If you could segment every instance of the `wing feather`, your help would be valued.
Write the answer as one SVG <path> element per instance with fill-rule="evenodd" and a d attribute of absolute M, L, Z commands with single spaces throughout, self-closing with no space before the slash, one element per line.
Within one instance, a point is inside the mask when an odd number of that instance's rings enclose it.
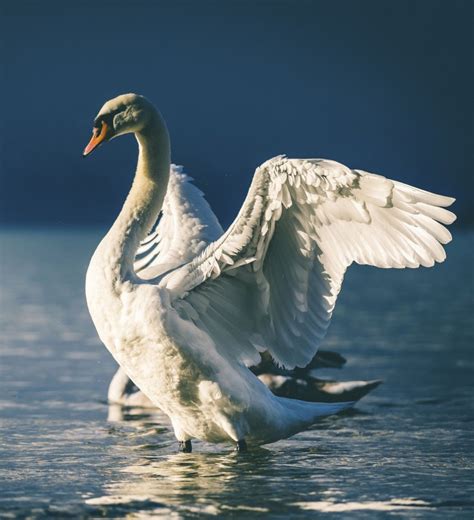
<path fill-rule="evenodd" d="M 279 156 L 263 164 L 256 172 L 247 197 L 237 217 L 226 233 L 199 253 L 193 260 L 165 276 L 159 284 L 170 290 L 172 302 L 182 314 L 211 336 L 222 355 L 247 364 L 259 362 L 258 351 L 267 348 L 277 362 L 289 368 L 306 365 L 313 357 L 328 327 L 346 269 L 353 262 L 387 268 L 430 266 L 445 259 L 444 245 L 451 240 L 451 234 L 443 225 L 453 222 L 455 215 L 445 209 L 454 199 L 425 191 L 360 170 L 352 170 L 337 162 L 318 159 L 302 160 Z"/>
<path fill-rule="evenodd" d="M 222 228 L 200 190 L 191 183 L 192 179 L 184 173 L 181 166 L 171 165 L 168 187 L 161 214 L 153 230 L 142 242 L 137 252 L 134 265 L 136 274 L 145 279 L 154 278 L 189 261 L 203 250 L 210 243 L 217 239 L 223 232 Z"/>

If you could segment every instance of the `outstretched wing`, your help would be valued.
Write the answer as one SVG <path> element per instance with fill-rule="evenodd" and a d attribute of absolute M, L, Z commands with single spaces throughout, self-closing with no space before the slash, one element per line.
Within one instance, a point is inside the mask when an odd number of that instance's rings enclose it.
<path fill-rule="evenodd" d="M 445 259 L 444 245 L 452 239 L 449 231 L 439 223 L 449 224 L 455 220 L 454 214 L 442 208 L 450 205 L 455 199 L 434 194 L 360 170 L 353 170 L 333 161 L 288 159 L 281 156 L 264 163 L 256 172 L 247 197 L 236 219 L 225 234 L 190 262 L 165 277 L 159 284 L 169 289 L 173 304 L 183 318 L 191 320 L 209 335 L 222 355 L 250 365 L 259 363 L 259 351 L 268 349 L 276 361 L 287 367 L 304 366 L 312 359 L 327 329 L 346 269 L 353 262 L 387 268 L 430 266 Z"/>
<path fill-rule="evenodd" d="M 135 271 L 139 276 L 145 279 L 151 279 L 188 262 L 198 254 L 210 243 L 222 235 L 223 231 L 215 215 L 199 189 L 191 183 L 192 179 L 183 172 L 181 166 L 171 165 L 168 187 L 161 214 L 154 229 L 141 244 L 137 252 L 134 265 Z"/>

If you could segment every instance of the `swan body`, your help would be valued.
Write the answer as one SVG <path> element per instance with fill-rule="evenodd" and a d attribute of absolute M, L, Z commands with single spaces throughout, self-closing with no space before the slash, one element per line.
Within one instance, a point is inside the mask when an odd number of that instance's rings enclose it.
<path fill-rule="evenodd" d="M 450 224 L 456 217 L 446 209 L 454 200 L 322 159 L 290 159 L 280 155 L 258 167 L 247 197 L 237 218 L 224 234 L 216 221 L 208 227 L 197 214 L 205 204 L 167 190 L 174 168 L 170 164 L 170 143 L 165 123 L 152 104 L 142 97 L 129 93 L 105 103 L 95 120 L 93 137 L 85 150 L 85 156 L 105 140 L 127 133 L 134 133 L 138 141 L 139 155 L 135 179 L 122 211 L 92 257 L 86 279 L 86 293 L 89 310 L 101 339 L 130 379 L 170 418 L 178 441 L 184 442 L 196 438 L 212 442 L 224 441 L 266 443 L 287 437 L 309 426 L 319 417 L 345 409 L 353 403 L 317 403 L 275 396 L 247 367 L 258 364 L 261 352 L 266 351 L 286 369 L 309 364 L 328 326 L 347 266 L 354 262 L 384 267 L 407 267 L 430 266 L 445 259 L 443 246 L 452 237 L 441 223 Z M 162 218 L 150 235 L 161 210 Z"/>
<path fill-rule="evenodd" d="M 363 381 L 338 381 L 323 379 L 318 379 L 308 374 L 303 377 L 297 377 L 290 375 L 282 375 L 275 373 L 262 373 L 257 376 L 275 395 L 312 402 L 356 402 L 381 384 L 381 380 Z M 113 407 L 119 406 L 129 408 L 156 408 L 155 404 L 141 391 L 134 384 L 120 366 L 111 380 L 108 391 L 108 403 Z"/>
<path fill-rule="evenodd" d="M 143 279 L 151 279 L 192 259 L 223 234 L 223 230 L 216 216 L 198 189 L 180 167 L 172 164 L 165 198 L 163 204 L 162 216 L 155 231 L 149 235 L 139 248 L 135 260 L 134 267 L 137 274 Z M 341 382 L 316 379 L 311 375 L 311 371 L 320 367 L 341 368 L 346 360 L 338 354 L 319 350 L 314 358 L 306 368 L 293 371 L 282 370 L 275 365 L 269 355 L 264 356 L 258 365 L 250 368 L 255 375 L 276 395 L 316 402 L 342 402 L 357 401 L 379 385 L 381 381 L 349 381 Z M 135 386 L 120 366 L 110 383 L 108 391 L 108 401 L 116 411 L 116 406 L 151 408 L 157 407 L 147 396 Z M 173 221 L 178 221 L 180 225 L 178 243 L 173 232 Z M 179 215 L 172 216 L 178 209 Z"/>

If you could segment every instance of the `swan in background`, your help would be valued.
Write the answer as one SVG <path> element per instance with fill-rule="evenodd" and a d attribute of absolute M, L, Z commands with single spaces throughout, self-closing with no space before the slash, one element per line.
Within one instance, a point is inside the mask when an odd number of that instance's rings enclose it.
<path fill-rule="evenodd" d="M 340 354 L 328 351 L 319 351 L 307 367 L 290 370 L 286 370 L 276 365 L 267 352 L 262 353 L 262 361 L 257 365 L 249 368 L 275 395 L 315 402 L 334 402 L 357 401 L 381 384 L 381 380 L 363 381 L 339 381 L 315 378 L 311 372 L 318 368 L 342 368 L 346 361 Z M 156 408 L 155 404 L 132 382 L 123 369 L 119 367 L 111 381 L 108 390 L 108 403 L 113 406 L 117 406 L 147 408 Z M 119 418 L 124 414 L 118 414 Z"/>
<path fill-rule="evenodd" d="M 83 154 L 87 155 L 103 142 L 124 134 L 135 133 L 139 149 L 137 168 L 132 188 L 116 221 L 93 254 L 86 276 L 86 300 L 99 336 L 130 379 L 169 417 L 181 450 L 190 452 L 192 438 L 213 442 L 234 441 L 238 450 L 246 450 L 247 443 L 264 444 L 288 437 L 310 426 L 318 417 L 334 414 L 354 403 L 318 403 L 275 396 L 248 367 L 259 364 L 262 352 L 268 352 L 277 364 L 288 369 L 305 366 L 312 360 L 328 326 L 346 269 L 353 262 L 387 268 L 430 266 L 445 259 L 444 245 L 452 239 L 444 224 L 450 224 L 456 217 L 446 209 L 454 200 L 334 162 L 320 159 L 290 159 L 282 155 L 266 161 L 256 171 L 244 204 L 228 230 L 207 245 L 199 238 L 210 229 L 201 229 L 192 216 L 192 205 L 185 199 L 164 201 L 170 177 L 170 142 L 166 125 L 158 111 L 142 95 L 126 94 L 106 102 L 94 121 L 93 135 Z M 150 233 L 162 209 L 164 213 L 154 232 Z"/>

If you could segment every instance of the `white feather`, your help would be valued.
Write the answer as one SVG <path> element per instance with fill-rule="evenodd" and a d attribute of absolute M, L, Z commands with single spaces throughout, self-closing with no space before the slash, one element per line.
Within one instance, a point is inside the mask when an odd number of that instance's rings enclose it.
<path fill-rule="evenodd" d="M 181 166 L 171 165 L 169 179 L 161 215 L 154 229 L 142 242 L 137 252 L 135 260 L 135 271 L 141 278 L 152 279 L 189 261 L 202 251 L 209 243 L 217 239 L 223 232 L 221 225 L 200 190 L 192 183 L 192 179 L 185 174 Z"/>
<path fill-rule="evenodd" d="M 213 291 L 223 299 L 232 300 L 234 322 L 241 324 L 224 349 L 226 357 L 242 360 L 240 336 L 247 337 L 258 333 L 278 363 L 290 368 L 307 364 L 313 357 L 328 326 L 346 269 L 353 262 L 387 268 L 430 266 L 445 259 L 443 245 L 452 240 L 449 231 L 437 221 L 452 222 L 453 214 L 441 208 L 454 200 L 386 179 L 382 176 L 348 168 L 333 161 L 288 159 L 281 156 L 267 162 L 257 170 L 247 198 L 237 218 L 226 233 L 199 256 L 174 273 L 171 288 L 176 306 L 182 299 L 192 306 L 197 294 L 203 294 L 208 279 L 206 265 L 212 260 L 219 265 L 219 270 L 214 266 Z M 264 299 L 258 295 L 262 283 L 256 284 L 250 303 L 239 299 L 229 288 L 250 277 L 266 279 Z M 223 278 L 230 264 L 229 258 L 239 265 L 231 279 Z M 206 321 L 206 330 L 212 337 L 217 326 L 201 315 L 201 322 Z M 311 204 L 309 194 L 317 195 L 318 204 Z M 208 299 L 209 307 L 217 306 L 216 300 Z M 227 261 L 223 261 L 219 251 L 224 251 Z M 248 258 L 252 264 L 243 263 Z"/>

